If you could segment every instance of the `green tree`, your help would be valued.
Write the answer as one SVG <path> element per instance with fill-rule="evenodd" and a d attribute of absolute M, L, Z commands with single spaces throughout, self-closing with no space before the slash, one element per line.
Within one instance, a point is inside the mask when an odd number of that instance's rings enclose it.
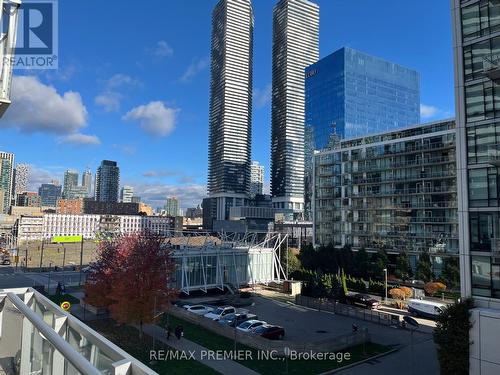
<path fill-rule="evenodd" d="M 441 278 L 445 283 L 449 289 L 453 289 L 460 285 L 460 275 L 459 262 L 458 258 L 450 257 L 445 257 L 444 260 L 442 273 Z"/>
<path fill-rule="evenodd" d="M 398 255 L 397 260 L 395 272 L 395 276 L 400 279 L 402 280 L 406 280 L 412 277 L 413 274 L 409 259 L 406 253 L 407 252 L 403 252 Z"/>
<path fill-rule="evenodd" d="M 434 275 L 433 276 L 432 265 L 431 260 L 429 254 L 425 253 L 421 253 L 419 257 L 416 268 L 416 278 L 423 281 L 427 282 L 432 280 Z"/>
<path fill-rule="evenodd" d="M 371 275 L 376 278 L 381 279 L 384 277 L 384 269 L 387 268 L 388 262 L 388 258 L 386 252 L 382 249 L 372 256 L 371 271 Z"/>
<path fill-rule="evenodd" d="M 369 258 L 365 248 L 363 247 L 355 253 L 354 258 L 354 265 L 356 270 L 355 274 L 359 277 L 366 278 L 368 278 L 369 274 Z"/>
<path fill-rule="evenodd" d="M 341 302 L 345 302 L 345 298 L 348 294 L 348 292 L 346 278 L 343 268 L 341 271 L 341 294 L 340 298 L 339 298 Z"/>
<path fill-rule="evenodd" d="M 291 278 L 294 273 L 302 268 L 301 263 L 297 255 L 298 251 L 297 249 L 289 248 L 287 249 L 285 245 L 280 251 L 281 263 L 283 267 L 289 278 Z"/>
<path fill-rule="evenodd" d="M 469 372 L 469 352 L 470 342 L 469 333 L 472 326 L 470 322 L 470 311 L 473 307 L 473 303 L 471 299 L 467 299 L 449 306 L 436 318 L 436 327 L 434 331 L 434 340 L 437 346 L 438 358 L 440 365 L 441 375 L 467 375 Z"/>
<path fill-rule="evenodd" d="M 316 270 L 318 267 L 318 253 L 311 244 L 302 247 L 298 256 L 298 258 L 304 268 L 310 270 Z"/>

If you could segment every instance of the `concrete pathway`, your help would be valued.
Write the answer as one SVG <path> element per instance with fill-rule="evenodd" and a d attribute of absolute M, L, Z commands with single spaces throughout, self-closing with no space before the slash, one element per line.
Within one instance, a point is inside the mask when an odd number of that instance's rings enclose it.
<path fill-rule="evenodd" d="M 226 359 L 224 360 L 209 359 L 206 355 L 202 358 L 202 353 L 207 353 L 208 349 L 184 338 L 178 340 L 173 334 L 169 340 L 167 340 L 165 330 L 158 326 L 154 325 L 145 325 L 143 329 L 145 333 L 164 343 L 168 346 L 174 349 L 185 352 L 189 358 L 189 353 L 194 353 L 194 358 L 201 363 L 223 374 L 254 375 L 258 375 L 258 373 L 234 361 Z"/>

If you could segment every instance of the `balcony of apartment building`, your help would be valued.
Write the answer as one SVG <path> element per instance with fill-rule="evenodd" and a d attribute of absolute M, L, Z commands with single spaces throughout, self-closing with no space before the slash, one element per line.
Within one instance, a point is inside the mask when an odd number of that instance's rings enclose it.
<path fill-rule="evenodd" d="M 384 162 L 380 162 L 380 160 L 368 160 L 362 163 L 358 163 L 357 168 L 353 168 L 352 172 L 364 172 L 383 171 L 389 169 L 399 169 L 411 167 L 415 167 L 427 165 L 435 165 L 440 164 L 455 163 L 455 154 L 449 154 L 451 155 L 423 157 L 419 157 L 412 159 L 408 160 L 391 160 L 385 159 Z"/>
<path fill-rule="evenodd" d="M 152 375 L 156 373 L 90 328 L 76 318 L 64 311 L 44 296 L 31 288 L 0 289 L 0 298 L 2 302 L 0 306 L 0 355 L 2 362 L 3 373 L 30 374 L 86 374 L 90 375 L 107 374 Z"/>
<path fill-rule="evenodd" d="M 424 179 L 429 180 L 440 179 L 438 180 L 447 179 L 456 179 L 456 172 L 454 168 L 450 170 L 440 171 L 439 172 L 421 171 L 411 171 L 411 173 L 398 175 L 394 174 L 384 174 L 380 173 L 380 176 L 373 176 L 373 174 L 369 175 L 364 173 L 360 176 L 352 176 L 352 185 L 366 185 L 386 183 L 397 182 L 406 182 L 419 181 Z M 348 183 L 343 182 L 344 185 Z"/>
<path fill-rule="evenodd" d="M 483 71 L 482 71 L 489 79 L 494 80 L 499 80 L 500 78 L 500 54 L 494 54 L 486 56 L 483 59 Z"/>
<path fill-rule="evenodd" d="M 493 166 L 498 167 L 500 166 L 500 144 L 496 144 L 488 146 L 487 153 L 487 163 Z"/>
<path fill-rule="evenodd" d="M 355 197 L 371 197 L 375 196 L 379 197 L 388 196 L 401 195 L 436 194 L 443 194 L 456 193 L 457 190 L 455 185 L 433 186 L 421 186 L 409 188 L 396 188 L 374 189 L 364 189 L 359 191 L 355 193 L 351 193 L 350 196 Z"/>

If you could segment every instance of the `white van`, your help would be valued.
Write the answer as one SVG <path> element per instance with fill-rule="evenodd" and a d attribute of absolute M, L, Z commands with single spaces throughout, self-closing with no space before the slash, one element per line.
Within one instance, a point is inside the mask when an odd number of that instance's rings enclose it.
<path fill-rule="evenodd" d="M 442 303 L 431 301 L 422 300 L 416 299 L 409 299 L 408 302 L 408 311 L 412 314 L 418 316 L 425 317 L 433 319 L 437 317 L 445 309 L 447 305 Z"/>

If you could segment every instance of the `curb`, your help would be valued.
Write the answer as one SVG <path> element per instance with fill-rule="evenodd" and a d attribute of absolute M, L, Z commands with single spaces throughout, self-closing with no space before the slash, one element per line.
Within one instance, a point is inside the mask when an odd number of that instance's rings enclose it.
<path fill-rule="evenodd" d="M 344 366 L 340 368 L 331 370 L 320 374 L 318 375 L 327 375 L 337 373 L 351 368 L 379 358 L 389 355 L 397 351 L 402 347 L 399 346 L 397 347 L 392 349 L 388 351 L 360 361 Z"/>

